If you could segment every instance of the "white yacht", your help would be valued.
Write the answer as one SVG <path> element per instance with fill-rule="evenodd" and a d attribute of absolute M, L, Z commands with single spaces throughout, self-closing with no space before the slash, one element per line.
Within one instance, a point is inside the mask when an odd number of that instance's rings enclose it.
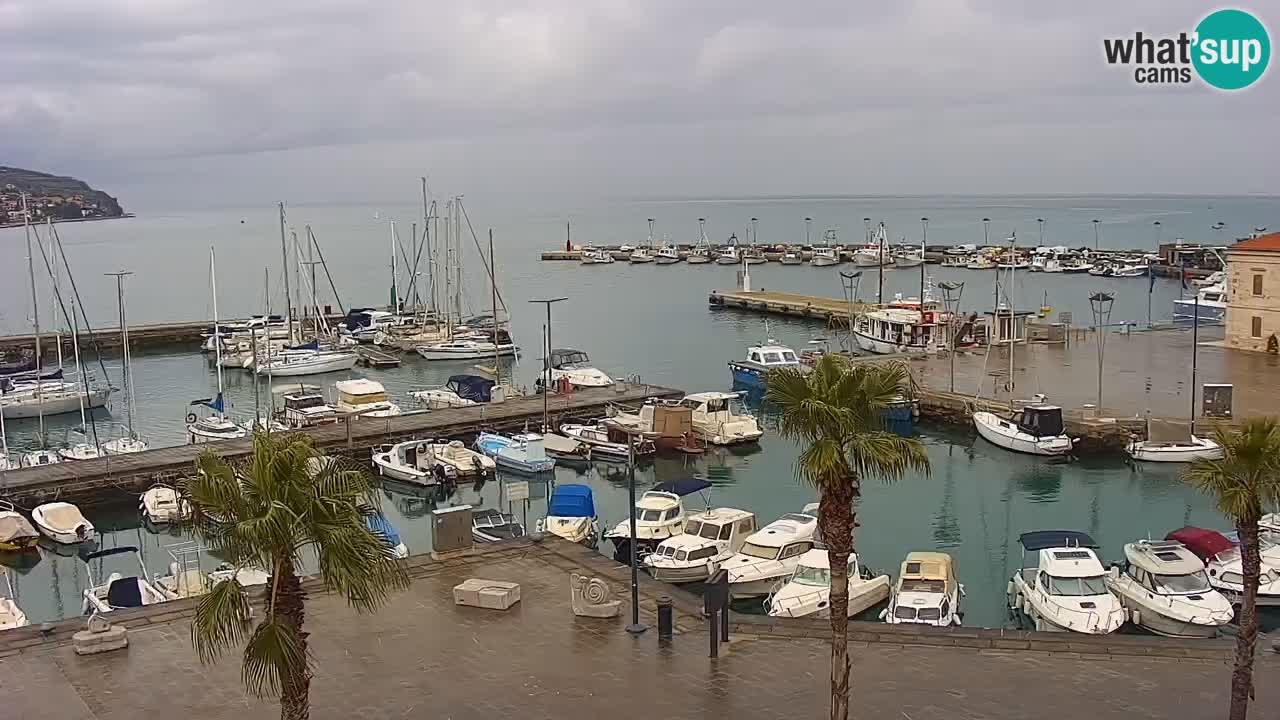
<path fill-rule="evenodd" d="M 489 359 L 496 357 L 510 357 L 517 354 L 518 349 L 508 333 L 500 329 L 496 335 L 496 343 L 493 336 L 487 335 L 477 338 L 466 337 L 415 346 L 414 349 L 423 359 L 436 361 L 445 360 Z"/>
<path fill-rule="evenodd" d="M 1089 634 L 1106 634 L 1119 630 L 1128 616 L 1118 597 L 1107 588 L 1106 572 L 1094 551 L 1097 545 L 1086 533 L 1072 531 L 1036 531 L 1023 533 L 1019 538 L 1024 553 L 1033 551 L 1038 560 L 1037 567 L 1025 567 L 1015 572 L 1007 588 L 1009 607 L 1015 612 L 1021 612 L 1031 621 L 1036 631 L 1068 631 Z"/>
<path fill-rule="evenodd" d="M 90 387 L 87 392 L 80 383 L 55 379 L 43 380 L 12 380 L 8 378 L 0 378 L 0 409 L 8 420 L 73 413 L 105 406 L 111 391 L 109 387 Z"/>
<path fill-rule="evenodd" d="M 614 385 L 614 380 L 607 374 L 590 365 L 590 359 L 586 352 L 569 348 L 552 349 L 544 363 L 544 371 L 548 368 L 553 389 L 563 380 L 575 388 L 605 387 Z"/>
<path fill-rule="evenodd" d="M 337 410 L 342 413 L 362 413 L 362 417 L 380 418 L 397 416 L 402 413 L 399 406 L 387 399 L 385 387 L 379 382 L 369 379 L 359 378 L 348 380 L 336 381 L 335 386 L 338 395 Z"/>
<path fill-rule="evenodd" d="M 686 395 L 679 404 L 692 410 L 692 422 L 695 433 L 704 438 L 707 443 L 715 445 L 734 445 L 758 441 L 764 435 L 756 418 L 749 414 L 737 414 L 732 404 L 740 398 L 737 393 L 713 392 L 705 392 Z"/>
<path fill-rule="evenodd" d="M 411 440 L 406 442 L 377 446 L 372 453 L 372 462 L 379 475 L 396 480 L 422 485 L 433 485 L 450 477 L 456 477 L 458 471 L 451 465 L 440 461 L 436 456 L 436 446 L 429 441 L 423 440 Z"/>
<path fill-rule="evenodd" d="M 1241 553 L 1237 544 L 1222 534 L 1213 530 L 1195 527 L 1185 527 L 1167 534 L 1165 539 L 1180 542 L 1205 563 L 1210 585 L 1235 605 L 1240 605 L 1243 597 L 1243 574 Z M 1275 546 L 1272 540 L 1261 538 L 1263 545 L 1256 605 L 1260 607 L 1280 607 L 1280 550 L 1272 550 Z"/>
<path fill-rule="evenodd" d="M 1229 296 L 1227 286 L 1225 282 L 1198 288 L 1196 298 L 1174 300 L 1173 318 L 1177 320 L 1191 320 L 1197 317 L 1202 321 L 1216 321 L 1225 320 Z"/>
<path fill-rule="evenodd" d="M 274 377 L 289 377 L 342 371 L 352 369 L 360 357 L 354 352 L 344 351 L 300 350 L 294 351 L 286 350 L 265 359 L 259 358 L 254 371 L 259 375 L 270 375 Z"/>
<path fill-rule="evenodd" d="M 1159 635 L 1183 638 L 1213 637 L 1235 617 L 1233 607 L 1225 597 L 1211 587 L 1204 563 L 1178 541 L 1139 540 L 1124 546 L 1125 561 L 1122 566 L 1113 566 L 1106 580 L 1107 587 L 1120 598 L 1121 604 L 1129 610 L 1131 622 Z"/>
<path fill-rule="evenodd" d="M 765 597 L 793 573 L 803 555 L 814 548 L 817 529 L 817 516 L 805 513 L 788 513 L 747 537 L 741 549 L 720 565 L 727 571 L 731 594 L 736 598 Z"/>
<path fill-rule="evenodd" d="M 486 377 L 475 375 L 460 374 L 451 376 L 444 385 L 429 387 L 409 394 L 421 405 L 431 409 L 438 409 L 454 407 L 464 407 L 492 402 L 495 381 Z"/>
<path fill-rule="evenodd" d="M 680 262 L 681 258 L 678 248 L 675 245 L 663 244 L 656 252 L 654 256 L 658 265 L 668 265 Z"/>
<path fill-rule="evenodd" d="M 17 603 L 15 599 L 16 595 L 14 591 L 10 575 L 6 567 L 0 567 L 0 575 L 4 580 L 4 592 L 0 593 L 0 631 L 28 626 L 29 621 L 25 613 Z"/>
<path fill-rule="evenodd" d="M 771 593 L 765 603 L 769 615 L 775 617 L 796 617 L 815 616 L 821 618 L 830 618 L 830 596 L 831 576 L 828 550 L 816 547 L 801 555 L 797 564 L 787 581 Z M 856 554 L 851 553 L 848 559 L 847 579 L 848 591 L 847 617 L 853 617 L 884 602 L 890 593 L 890 579 L 888 575 L 875 575 L 860 565 Z"/>
<path fill-rule="evenodd" d="M 137 548 L 132 546 L 122 546 L 82 555 L 86 568 L 89 587 L 84 590 L 84 614 L 105 613 L 115 610 L 148 606 L 166 602 L 169 598 L 147 580 L 147 572 Z M 139 575 L 126 576 L 114 571 L 104 579 L 95 575 L 93 561 L 125 554 L 132 554 L 137 564 Z"/>
<path fill-rule="evenodd" d="M 75 505 L 64 502 L 50 502 L 35 507 L 32 511 L 32 522 L 42 534 L 57 543 L 69 545 L 91 541 L 96 537 L 94 526 L 81 513 Z"/>
<path fill-rule="evenodd" d="M 538 522 L 537 528 L 539 532 L 546 532 L 571 542 L 595 548 L 598 543 L 600 530 L 591 488 L 586 484 L 556 484 L 549 500 L 547 516 Z"/>
<path fill-rule="evenodd" d="M 910 552 L 902 564 L 897 582 L 890 596 L 889 605 L 881 617 L 889 624 L 921 624 L 942 627 L 961 624 L 963 614 L 959 608 L 965 590 L 957 580 L 951 555 L 939 552 Z"/>
<path fill-rule="evenodd" d="M 189 414 L 187 428 L 188 444 L 198 444 L 243 438 L 248 435 L 248 431 L 228 418 L 220 414 L 207 416 L 197 419 L 194 414 Z"/>
<path fill-rule="evenodd" d="M 1190 463 L 1197 459 L 1217 460 L 1223 458 L 1223 448 L 1212 439 L 1195 437 L 1191 432 L 1189 424 L 1166 421 L 1147 420 L 1147 436 L 1145 440 L 1134 439 L 1125 449 L 1134 460 L 1147 462 Z"/>
<path fill-rule="evenodd" d="M 826 267 L 838 265 L 842 262 L 837 248 L 828 246 L 814 247 L 810 263 L 813 267 Z"/>
<path fill-rule="evenodd" d="M 707 491 L 711 486 L 709 482 L 696 478 L 661 483 L 652 490 L 645 492 L 635 503 L 636 523 L 635 542 L 637 561 L 641 562 L 660 542 L 684 532 L 686 515 L 682 499 L 686 495 Z M 614 548 L 614 558 L 620 562 L 629 563 L 631 542 L 630 518 L 626 518 L 604 533 L 604 538 L 612 543 Z"/>
<path fill-rule="evenodd" d="M 140 497 L 140 511 L 146 521 L 154 525 L 159 525 L 180 521 L 190 513 L 190 506 L 180 498 L 176 489 L 169 485 L 158 483 L 145 490 Z"/>
<path fill-rule="evenodd" d="M 1043 395 L 1036 395 L 1033 402 L 1025 406 L 1021 412 L 1008 419 L 983 411 L 973 413 L 973 420 L 978 433 L 989 442 L 1009 450 L 1028 454 L 1049 456 L 1070 454 L 1074 441 L 1064 432 L 1061 407 L 1045 404 Z"/>
<path fill-rule="evenodd" d="M 739 551 L 748 536 L 756 531 L 756 519 L 754 513 L 732 508 L 715 508 L 688 516 L 683 533 L 663 541 L 645 559 L 645 567 L 656 580 L 675 584 L 705 581 L 719 569 L 719 564 Z"/>
<path fill-rule="evenodd" d="M 582 254 L 581 259 L 581 264 L 587 265 L 604 264 L 610 264 L 616 261 L 613 256 L 608 250 L 598 249 L 593 249 Z"/>

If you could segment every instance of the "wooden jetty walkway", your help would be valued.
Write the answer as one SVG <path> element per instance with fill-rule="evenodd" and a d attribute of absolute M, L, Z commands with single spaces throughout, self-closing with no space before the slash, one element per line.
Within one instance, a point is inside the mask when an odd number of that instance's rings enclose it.
<path fill-rule="evenodd" d="M 153 346 L 176 344 L 197 344 L 203 340 L 203 336 L 212 326 L 212 320 L 196 320 L 192 321 L 129 325 L 129 334 L 132 347 Z M 106 349 L 117 349 L 121 343 L 119 327 L 94 327 L 93 338 L 99 348 Z M 34 347 L 34 335 L 30 334 L 0 336 L 0 352 Z M 46 331 L 42 333 L 42 352 L 54 353 L 56 338 L 52 332 Z M 82 350 L 89 348 L 90 342 L 88 332 L 82 329 L 80 336 L 80 345 Z M 61 337 L 65 349 L 69 352 L 72 345 L 72 336 L 64 331 Z M 331 324 L 344 319 L 343 315 L 330 315 L 327 319 Z M 244 321 L 227 319 L 219 324 L 232 324 Z"/>
<path fill-rule="evenodd" d="M 227 458 L 245 457 L 252 451 L 252 438 L 154 449 L 145 452 L 0 472 L 0 496 L 24 507 L 56 499 L 81 502 L 120 500 L 124 495 L 136 499 L 137 493 L 156 482 L 172 482 L 190 474 L 196 457 L 208 448 Z M 541 425 L 544 399 L 540 394 L 510 398 L 501 403 L 435 410 L 386 418 L 348 418 L 345 422 L 303 430 L 326 451 L 367 461 L 369 450 L 379 444 L 417 438 L 447 438 L 474 434 L 483 429 L 512 430 Z M 671 388 L 641 384 L 621 383 L 613 387 L 584 389 L 565 395 L 549 395 L 546 408 L 553 421 L 599 417 L 610 403 L 638 404 L 649 398 L 679 398 L 684 392 Z"/>
<path fill-rule="evenodd" d="M 779 314 L 825 320 L 830 324 L 846 326 L 850 317 L 865 310 L 870 306 L 861 302 L 850 303 L 842 299 L 772 291 L 726 291 L 712 290 L 707 301 L 712 307 L 733 308 L 771 314 Z"/>

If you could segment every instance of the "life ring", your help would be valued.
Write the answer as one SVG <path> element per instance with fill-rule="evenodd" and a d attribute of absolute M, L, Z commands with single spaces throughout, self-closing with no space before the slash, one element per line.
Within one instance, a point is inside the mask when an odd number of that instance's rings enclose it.
<path fill-rule="evenodd" d="M 196 414 L 190 413 L 186 415 L 186 423 L 191 424 L 197 422 L 198 418 Z"/>

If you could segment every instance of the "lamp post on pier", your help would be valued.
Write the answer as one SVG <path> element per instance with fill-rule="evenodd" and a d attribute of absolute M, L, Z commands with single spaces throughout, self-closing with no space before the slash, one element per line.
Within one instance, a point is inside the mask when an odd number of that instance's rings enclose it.
<path fill-rule="evenodd" d="M 955 322 L 959 311 L 959 307 L 965 283 L 943 282 L 938 285 L 943 292 L 944 309 L 947 313 L 947 318 L 948 337 L 947 342 L 950 371 L 950 391 L 955 392 L 955 376 L 954 369 L 956 334 Z"/>
<path fill-rule="evenodd" d="M 628 449 L 627 467 L 628 471 L 629 517 L 629 530 L 630 534 L 629 551 L 631 607 L 631 622 L 624 630 L 635 636 L 642 634 L 648 629 L 647 625 L 641 623 L 639 619 L 638 574 L 636 512 L 635 444 L 638 440 L 645 437 L 646 433 L 624 424 L 606 420 L 608 426 L 622 433 L 627 437 Z"/>
<path fill-rule="evenodd" d="M 547 432 L 548 414 L 548 398 L 551 388 L 550 367 L 551 342 L 552 304 L 567 300 L 567 297 L 556 297 L 547 299 L 533 299 L 528 301 L 532 303 L 540 303 L 545 305 L 546 311 L 545 349 L 544 356 L 543 386 L 542 390 L 544 401 L 543 424 L 543 432 Z"/>
<path fill-rule="evenodd" d="M 1099 250 L 1100 246 L 1100 219 L 1092 219 L 1095 235 L 1095 251 Z"/>
<path fill-rule="evenodd" d="M 1102 412 L 1103 394 L 1103 375 L 1105 343 L 1114 301 L 1114 293 L 1096 292 L 1089 296 L 1095 330 L 1097 334 L 1097 357 L 1098 385 L 1097 408 L 1098 412 Z"/>

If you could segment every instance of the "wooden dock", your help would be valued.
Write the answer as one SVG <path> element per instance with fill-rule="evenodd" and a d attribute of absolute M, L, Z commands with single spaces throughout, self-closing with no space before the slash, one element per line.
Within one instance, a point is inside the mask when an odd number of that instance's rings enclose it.
<path fill-rule="evenodd" d="M 386 353 L 369 346 L 362 345 L 356 347 L 355 351 L 359 358 L 359 362 L 363 367 L 381 369 L 394 368 L 399 367 L 402 361 L 399 356 Z"/>
<path fill-rule="evenodd" d="M 208 332 L 212 325 L 210 319 L 168 323 L 130 324 L 129 333 L 132 347 L 155 346 L 178 344 L 196 345 L 202 341 L 204 333 Z M 100 349 L 118 349 L 120 345 L 120 332 L 118 327 L 100 327 L 94 329 L 92 342 L 87 331 L 82 330 L 80 334 L 80 345 L 82 350 L 91 349 L 94 341 Z M 0 352 L 34 348 L 34 334 L 0 336 Z M 42 335 L 42 352 L 48 354 L 55 352 L 56 338 L 51 332 L 45 331 Z M 65 351 L 70 352 L 72 345 L 72 335 L 64 332 L 61 336 Z M 331 315 L 327 319 L 331 324 L 341 320 L 346 316 Z M 229 324 L 243 322 L 242 320 L 225 320 L 221 323 Z"/>
<path fill-rule="evenodd" d="M 252 438 L 204 444 L 159 448 L 140 453 L 0 472 L 0 497 L 25 507 L 57 499 L 81 503 L 110 502 L 128 498 L 136 502 L 137 494 L 154 482 L 172 482 L 190 474 L 197 456 L 208 449 L 228 458 L 246 457 L 252 450 Z M 332 453 L 367 461 L 370 449 L 380 444 L 416 438 L 449 438 L 474 435 L 482 430 L 517 430 L 541 425 L 544 399 L 540 394 L 511 398 L 501 403 L 429 411 L 386 418 L 358 418 L 306 430 L 318 446 Z M 681 390 L 651 385 L 621 383 L 611 388 L 592 388 L 548 397 L 548 411 L 553 424 L 561 420 L 595 418 L 603 414 L 606 406 L 612 403 L 638 404 L 649 398 L 677 398 L 684 395 Z"/>
<path fill-rule="evenodd" d="M 830 325 L 847 326 L 850 317 L 868 309 L 869 305 L 860 302 L 850 303 L 841 299 L 771 291 L 722 291 L 712 290 L 707 300 L 712 308 L 732 308 L 768 314 L 778 314 L 799 317 L 807 317 L 826 321 Z"/>

